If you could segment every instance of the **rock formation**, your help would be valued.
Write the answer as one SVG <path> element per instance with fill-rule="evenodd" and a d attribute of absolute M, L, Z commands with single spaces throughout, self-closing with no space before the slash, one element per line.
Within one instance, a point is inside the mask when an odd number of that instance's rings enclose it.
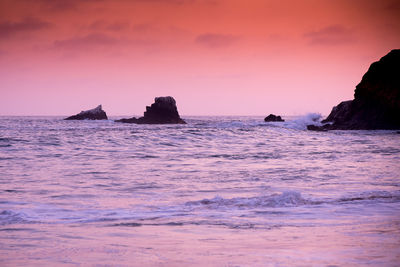
<path fill-rule="evenodd" d="M 80 112 L 79 114 L 75 115 L 65 118 L 65 120 L 86 120 L 84 119 L 93 120 L 106 120 L 108 119 L 106 114 L 105 111 L 102 110 L 102 106 L 100 105 L 95 108 L 90 110 Z"/>
<path fill-rule="evenodd" d="M 393 50 L 376 62 L 372 63 L 369 69 L 364 75 L 361 81 L 356 87 L 354 95 L 354 100 L 345 101 L 334 107 L 328 117 L 321 122 L 325 125 L 320 127 L 310 126 L 306 126 L 310 130 L 358 130 L 363 129 L 367 130 L 380 129 L 400 129 L 400 49 Z"/>
<path fill-rule="evenodd" d="M 116 120 L 116 122 L 130 123 L 143 124 L 186 124 L 186 122 L 180 118 L 177 108 L 175 99 L 170 96 L 165 97 L 156 97 L 154 103 L 150 107 L 146 105 L 146 110 L 143 117 L 137 118 L 134 117 L 127 119 Z"/>
<path fill-rule="evenodd" d="M 277 116 L 273 114 L 268 115 L 267 117 L 265 117 L 264 121 L 267 122 L 284 122 L 284 120 L 280 117 L 282 116 Z"/>

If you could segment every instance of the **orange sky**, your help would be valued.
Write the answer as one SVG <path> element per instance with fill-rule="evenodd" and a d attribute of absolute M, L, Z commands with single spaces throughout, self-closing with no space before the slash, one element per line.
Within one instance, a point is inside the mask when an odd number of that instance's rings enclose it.
<path fill-rule="evenodd" d="M 395 48 L 400 48 L 400 0 L 308 0 L 304 1 L 276 0 L 50 0 L 0 0 L 0 115 L 70 115 L 101 104 L 109 115 L 141 115 L 146 105 L 152 104 L 154 96 L 173 95 L 177 101 L 179 112 L 184 115 L 266 115 L 273 113 L 284 115 L 298 115 L 310 112 L 329 113 L 333 105 L 353 97 L 354 88 L 371 63 Z"/>

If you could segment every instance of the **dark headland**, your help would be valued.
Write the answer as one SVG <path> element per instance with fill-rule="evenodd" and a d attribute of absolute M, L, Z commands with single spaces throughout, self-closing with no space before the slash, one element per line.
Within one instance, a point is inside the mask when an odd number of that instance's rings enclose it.
<path fill-rule="evenodd" d="M 393 50 L 376 62 L 372 63 L 368 70 L 363 76 L 361 81 L 356 87 L 353 100 L 344 101 L 334 107 L 328 117 L 322 121 L 323 126 L 308 125 L 306 129 L 319 131 L 332 130 L 359 130 L 392 129 L 400 129 L 400 49 Z"/>
<path fill-rule="evenodd" d="M 137 118 L 133 117 L 128 119 L 124 119 L 116 120 L 116 122 L 128 123 L 143 124 L 187 124 L 184 120 L 180 118 L 177 108 L 175 99 L 170 96 L 165 97 L 156 97 L 154 103 L 150 107 L 146 105 L 146 110 L 143 117 Z"/>
<path fill-rule="evenodd" d="M 93 120 L 107 120 L 108 118 L 105 111 L 103 110 L 101 105 L 100 105 L 95 108 L 90 110 L 82 111 L 78 114 L 65 118 L 65 120 L 86 120 L 84 119 Z"/>

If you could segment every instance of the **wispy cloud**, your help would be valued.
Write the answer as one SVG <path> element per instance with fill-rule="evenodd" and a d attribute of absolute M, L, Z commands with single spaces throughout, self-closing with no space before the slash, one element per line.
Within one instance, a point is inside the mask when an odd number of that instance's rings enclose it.
<path fill-rule="evenodd" d="M 158 43 L 157 41 L 148 39 L 122 39 L 116 38 L 106 34 L 100 33 L 94 33 L 83 36 L 75 37 L 66 39 L 54 41 L 53 48 L 61 49 L 82 50 L 95 48 L 99 48 L 110 47 L 119 45 L 142 46 L 152 46 Z"/>
<path fill-rule="evenodd" d="M 192 3 L 196 1 L 197 0 L 130 0 L 133 2 L 150 3 L 157 3 L 172 4 L 183 5 L 181 4 Z"/>
<path fill-rule="evenodd" d="M 350 43 L 355 41 L 353 31 L 341 25 L 332 25 L 321 29 L 316 31 L 311 31 L 303 34 L 303 37 L 306 38 L 311 45 L 338 45 Z"/>
<path fill-rule="evenodd" d="M 132 26 L 132 30 L 135 32 L 140 33 L 146 33 L 150 32 L 159 31 L 159 29 L 153 25 L 149 23 L 144 23 L 140 24 L 136 24 Z"/>
<path fill-rule="evenodd" d="M 77 10 L 81 4 L 87 3 L 98 2 L 103 2 L 103 0 L 34 0 L 36 2 L 35 3 L 39 4 L 42 9 L 52 11 L 58 12 L 62 12 L 68 10 Z M 33 2 L 33 0 L 25 0 L 26 1 Z"/>
<path fill-rule="evenodd" d="M 93 33 L 95 34 L 91 34 L 81 37 L 75 37 L 67 39 L 61 40 L 56 40 L 53 45 L 57 48 L 80 48 L 89 47 L 108 46 L 113 45 L 117 43 L 117 39 L 107 35 L 103 34 L 99 34 Z"/>
<path fill-rule="evenodd" d="M 90 24 L 89 27 L 90 30 L 99 31 L 105 30 L 108 31 L 121 31 L 129 28 L 131 23 L 124 21 L 108 22 L 104 20 L 97 20 Z"/>
<path fill-rule="evenodd" d="M 212 48 L 226 47 L 231 45 L 236 42 L 239 38 L 238 36 L 223 34 L 208 33 L 199 35 L 195 38 L 195 42 L 201 45 L 203 45 Z"/>
<path fill-rule="evenodd" d="M 51 27 L 52 25 L 51 23 L 41 20 L 37 18 L 29 17 L 17 22 L 10 21 L 6 21 L 0 22 L 0 39 L 6 38 L 15 35 L 19 33 L 24 33 L 41 30 L 47 28 Z"/>
<path fill-rule="evenodd" d="M 84 6 L 92 6 L 96 5 L 98 7 L 104 4 L 113 4 L 117 2 L 124 2 L 132 4 L 159 4 L 178 5 L 182 5 L 194 3 L 198 0 L 18 0 L 23 1 L 27 3 L 33 4 L 40 7 L 43 11 L 59 12 L 80 10 Z M 216 0 L 208 0 L 211 2 Z"/>

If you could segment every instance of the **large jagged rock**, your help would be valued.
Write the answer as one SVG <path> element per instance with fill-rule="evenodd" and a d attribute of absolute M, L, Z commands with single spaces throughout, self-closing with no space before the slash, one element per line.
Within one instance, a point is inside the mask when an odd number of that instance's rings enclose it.
<path fill-rule="evenodd" d="M 90 110 L 80 112 L 79 114 L 75 115 L 65 118 L 65 120 L 86 120 L 84 119 L 93 120 L 106 120 L 108 119 L 105 111 L 103 110 L 102 109 L 102 105 L 100 105 L 95 108 Z"/>
<path fill-rule="evenodd" d="M 175 99 L 170 96 L 165 97 L 156 97 L 154 103 L 150 107 L 146 105 L 146 110 L 143 117 L 137 118 L 134 117 L 127 119 L 116 120 L 116 122 L 128 123 L 145 124 L 186 124 L 186 122 L 180 118 L 177 108 Z"/>
<path fill-rule="evenodd" d="M 267 122 L 284 122 L 284 120 L 280 117 L 282 116 L 277 116 L 273 114 L 268 115 L 267 117 L 265 117 L 264 121 Z"/>
<path fill-rule="evenodd" d="M 327 123 L 319 128 L 327 130 L 359 130 L 363 129 L 367 130 L 380 129 L 400 129 L 400 49 L 393 50 L 376 62 L 372 63 L 369 69 L 364 75 L 361 81 L 356 87 L 354 96 L 354 100 L 346 101 L 342 102 L 333 108 L 330 114 L 322 123 Z M 308 126 L 308 130 L 316 130 L 315 127 Z"/>

